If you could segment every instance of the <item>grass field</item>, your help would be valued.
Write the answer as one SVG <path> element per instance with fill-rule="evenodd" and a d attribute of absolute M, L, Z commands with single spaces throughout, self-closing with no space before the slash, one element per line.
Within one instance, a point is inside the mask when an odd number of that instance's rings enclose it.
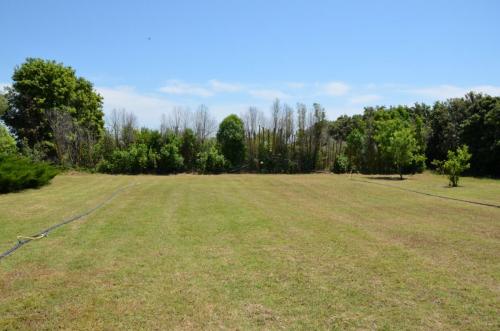
<path fill-rule="evenodd" d="M 431 197 L 373 183 L 389 185 L 463 199 L 500 205 L 500 181 L 464 178 L 457 189 L 446 188 L 446 178 L 428 174 L 413 176 L 403 182 L 357 176 L 372 183 L 359 182 L 343 175 L 327 175 L 113 176 L 81 174 L 65 174 L 56 177 L 50 185 L 41 189 L 0 196 L 0 252 L 14 244 L 17 235 L 31 235 L 63 219 L 95 206 L 121 187 L 136 182 L 90 216 L 54 231 L 46 238 L 32 242 L 0 262 L 0 329 L 357 329 L 492 330 L 500 328 L 500 209 Z"/>

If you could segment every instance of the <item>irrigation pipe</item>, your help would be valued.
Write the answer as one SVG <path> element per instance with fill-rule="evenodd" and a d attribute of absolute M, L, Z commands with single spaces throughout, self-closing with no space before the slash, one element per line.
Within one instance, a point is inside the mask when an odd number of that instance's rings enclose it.
<path fill-rule="evenodd" d="M 433 194 L 425 192 L 409 189 L 381 183 L 358 179 L 354 178 L 351 178 L 351 180 L 359 182 L 367 183 L 372 184 L 388 187 L 414 193 L 439 198 L 449 200 L 461 202 L 485 206 L 496 208 L 500 208 L 500 205 L 498 205 L 487 203 L 467 200 L 455 198 L 444 196 Z"/>
<path fill-rule="evenodd" d="M 17 236 L 18 241 L 15 245 L 6 251 L 0 254 L 0 260 L 10 255 L 23 246 L 34 240 L 43 239 L 41 238 L 47 237 L 48 234 L 54 230 L 62 226 L 78 220 L 87 216 L 103 206 L 117 196 L 121 192 L 127 188 L 138 184 L 134 183 L 123 187 L 118 189 L 112 193 L 109 197 L 94 207 L 80 214 L 76 215 L 64 220 L 57 224 L 53 225 L 46 229 L 32 236 Z"/>

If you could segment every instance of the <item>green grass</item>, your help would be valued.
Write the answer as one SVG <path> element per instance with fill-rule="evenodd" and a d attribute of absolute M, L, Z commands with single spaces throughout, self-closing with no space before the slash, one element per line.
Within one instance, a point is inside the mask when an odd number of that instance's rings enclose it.
<path fill-rule="evenodd" d="M 117 176 L 80 174 L 64 174 L 56 177 L 48 187 L 0 196 L 0 250 L 4 251 L 14 243 L 17 235 L 30 235 L 101 202 L 118 188 L 137 182 L 87 218 L 58 229 L 45 238 L 31 243 L 0 262 L 0 329 L 330 329 L 491 330 L 500 328 L 500 209 L 429 197 L 389 187 L 355 181 L 344 175 L 319 175 Z M 464 178 L 459 188 L 449 190 L 446 178 L 424 173 L 403 181 L 367 180 L 464 199 L 500 204 L 500 181 Z"/>

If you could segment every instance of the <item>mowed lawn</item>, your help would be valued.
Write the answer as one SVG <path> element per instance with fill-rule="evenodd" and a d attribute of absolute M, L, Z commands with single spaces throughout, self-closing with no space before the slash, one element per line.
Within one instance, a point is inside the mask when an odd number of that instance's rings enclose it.
<path fill-rule="evenodd" d="M 0 262 L 0 329 L 241 329 L 351 329 L 492 330 L 500 328 L 500 209 L 431 197 L 377 184 L 362 182 L 358 179 L 458 198 L 500 205 L 500 181 L 464 178 L 457 189 L 446 188 L 446 178 L 430 174 L 416 175 L 402 182 L 358 176 L 319 174 L 312 175 L 116 176 L 81 174 L 62 174 L 42 189 L 0 196 L 0 250 L 4 251 L 16 242 L 16 235 L 31 235 L 70 216 L 94 207 L 121 187 L 134 183 L 90 216 L 53 231 L 48 237 L 30 243 Z"/>

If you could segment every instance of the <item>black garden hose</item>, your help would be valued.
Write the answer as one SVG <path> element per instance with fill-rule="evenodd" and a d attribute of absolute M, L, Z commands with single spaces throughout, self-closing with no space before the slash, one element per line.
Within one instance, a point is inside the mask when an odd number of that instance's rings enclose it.
<path fill-rule="evenodd" d="M 18 236 L 18 242 L 12 247 L 6 251 L 0 254 L 0 260 L 10 255 L 17 250 L 28 243 L 34 240 L 40 239 L 45 237 L 52 231 L 62 226 L 80 219 L 92 213 L 110 201 L 115 197 L 121 192 L 127 188 L 137 184 L 131 184 L 118 189 L 111 194 L 108 198 L 100 203 L 94 207 L 80 214 L 71 217 L 57 224 L 53 225 L 46 229 L 32 236 Z"/>
<path fill-rule="evenodd" d="M 355 178 L 351 178 L 351 180 L 364 183 L 374 184 L 401 190 L 428 196 L 449 200 L 461 202 L 473 204 L 484 206 L 492 207 L 496 208 L 500 208 L 500 205 L 498 205 L 487 203 L 468 200 L 455 198 L 444 196 L 434 194 L 405 188 L 391 185 L 382 183 L 364 180 Z"/>

